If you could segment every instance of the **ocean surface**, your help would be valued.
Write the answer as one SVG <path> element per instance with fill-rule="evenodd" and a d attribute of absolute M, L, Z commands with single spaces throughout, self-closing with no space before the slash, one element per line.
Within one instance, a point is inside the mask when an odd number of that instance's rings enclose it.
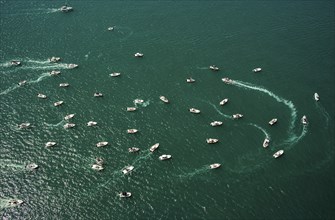
<path fill-rule="evenodd" d="M 58 10 L 65 1 L 11 1 L 1 0 L 0 6 L 0 213 L 3 219 L 214 219 L 335 219 L 334 137 L 335 17 L 333 1 L 85 1 L 67 1 L 75 10 L 65 14 Z M 64 129 L 64 116 L 72 113 L 76 116 L 69 121 L 77 125 L 71 129 Z M 96 157 L 104 158 L 104 170 L 99 172 L 92 169 Z M 135 167 L 130 175 L 123 175 L 121 171 L 127 164 Z M 122 191 L 132 192 L 132 198 L 122 199 L 117 194 Z M 13 198 L 23 200 L 24 204 L 17 206 L 8 205 Z M 37 163 L 40 167 L 34 171 L 26 170 L 26 164 Z M 31 122 L 31 129 L 18 129 L 17 124 Z M 172 154 L 172 160 L 161 161 L 157 158 L 163 154 Z M 206 138 L 218 138 L 220 143 L 210 145 L 206 143 Z M 49 63 L 48 59 L 53 56 L 61 57 L 61 63 Z M 281 148 L 285 154 L 276 160 L 272 155 Z M 109 141 L 108 147 L 96 148 L 96 142 Z M 156 143 L 160 143 L 158 150 L 151 154 L 148 149 Z M 22 66 L 10 66 L 10 60 L 21 60 Z M 223 126 L 211 127 L 210 121 L 223 121 Z M 128 147 L 139 147 L 140 153 L 128 153 Z M 243 118 L 234 121 L 231 116 L 236 113 L 243 113 Z M 50 148 L 44 147 L 47 141 L 56 141 L 57 145 Z M 266 136 L 270 139 L 269 148 L 261 147 Z M 303 115 L 307 115 L 308 125 L 304 127 L 300 120 Z M 221 69 L 217 72 L 209 71 L 209 66 L 214 64 Z M 200 115 L 188 112 L 191 107 L 201 110 Z M 209 164 L 220 163 L 220 169 L 209 169 Z M 171 103 L 165 104 L 158 98 L 163 94 Z M 220 107 L 219 102 L 226 97 L 230 100 L 226 105 Z M 64 105 L 54 108 L 53 103 L 63 99 Z M 95 127 L 89 127 L 85 124 L 92 120 L 99 124 Z M 136 112 L 127 112 L 126 107 L 138 106 Z M 130 127 L 140 131 L 135 134 L 126 134 Z M 47 94 L 47 99 L 37 99 L 37 93 Z M 234 82 L 226 85 L 222 80 L 226 76 Z M 273 127 L 267 123 L 273 118 L 279 119 Z M 53 70 L 61 71 L 60 75 L 52 76 L 48 73 Z M 316 91 L 321 97 L 317 103 L 312 96 Z M 77 69 L 68 69 L 70 63 L 79 64 Z M 136 52 L 144 53 L 144 58 L 134 58 Z M 111 72 L 121 72 L 120 77 L 110 77 Z M 60 88 L 59 83 L 70 83 L 69 88 Z M 93 97 L 94 92 L 101 92 L 104 96 L 100 98 Z M 256 67 L 262 67 L 260 74 L 251 72 Z M 144 99 L 143 104 L 134 104 L 134 99 Z M 194 78 L 196 83 L 185 83 L 188 77 Z M 26 84 L 19 86 L 21 80 L 27 80 Z M 114 31 L 108 31 L 107 27 L 114 27 Z"/>

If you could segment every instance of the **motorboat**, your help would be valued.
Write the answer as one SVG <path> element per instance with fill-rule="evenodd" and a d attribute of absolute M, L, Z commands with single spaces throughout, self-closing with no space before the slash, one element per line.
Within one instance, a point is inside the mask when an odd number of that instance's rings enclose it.
<path fill-rule="evenodd" d="M 217 139 L 212 138 L 208 138 L 207 140 L 206 138 L 206 142 L 209 144 L 214 144 L 220 141 Z"/>
<path fill-rule="evenodd" d="M 280 150 L 278 151 L 274 154 L 273 155 L 274 158 L 277 158 L 281 156 L 282 154 L 283 156 L 284 150 Z"/>
<path fill-rule="evenodd" d="M 189 78 L 187 78 L 186 81 L 188 83 L 192 83 L 196 81 L 191 77 Z"/>
<path fill-rule="evenodd" d="M 12 206 L 15 206 L 20 205 L 25 202 L 23 200 L 13 199 L 9 201 L 8 200 L 8 204 Z"/>
<path fill-rule="evenodd" d="M 63 118 L 66 120 L 68 120 L 74 117 L 76 115 L 74 114 L 71 114 L 67 115 Z"/>
<path fill-rule="evenodd" d="M 314 99 L 317 101 L 319 101 L 320 97 L 319 97 L 318 93 L 314 93 Z"/>
<path fill-rule="evenodd" d="M 24 129 L 29 128 L 31 124 L 29 123 L 22 123 L 19 125 L 17 126 L 21 129 Z"/>
<path fill-rule="evenodd" d="M 114 29 L 114 27 L 108 27 L 107 30 L 109 31 L 113 31 Z"/>
<path fill-rule="evenodd" d="M 120 198 L 128 198 L 132 196 L 133 195 L 129 192 L 120 192 L 119 194 Z"/>
<path fill-rule="evenodd" d="M 220 126 L 224 123 L 220 121 L 214 121 L 209 124 L 214 127 L 216 126 Z"/>
<path fill-rule="evenodd" d="M 98 92 L 96 92 L 95 94 L 94 92 L 94 97 L 103 97 L 103 94 Z"/>
<path fill-rule="evenodd" d="M 136 104 L 140 104 L 144 102 L 144 100 L 140 99 L 135 99 L 134 102 Z"/>
<path fill-rule="evenodd" d="M 220 103 L 221 106 L 225 105 L 228 101 L 228 98 L 224 98 L 226 99 L 223 99 Z"/>
<path fill-rule="evenodd" d="M 166 160 L 171 159 L 171 157 L 173 156 L 164 154 L 160 156 L 159 155 L 159 160 Z"/>
<path fill-rule="evenodd" d="M 216 169 L 220 167 L 222 165 L 218 163 L 215 163 L 210 165 L 210 169 Z"/>
<path fill-rule="evenodd" d="M 254 73 L 261 72 L 263 70 L 260 68 L 256 68 L 252 70 Z"/>
<path fill-rule="evenodd" d="M 169 100 L 164 96 L 160 96 L 160 98 L 159 96 L 160 100 L 164 102 L 165 103 L 169 103 Z"/>
<path fill-rule="evenodd" d="M 131 153 L 137 152 L 141 149 L 140 148 L 132 147 L 127 149 L 129 150 L 128 151 Z"/>
<path fill-rule="evenodd" d="M 268 146 L 270 142 L 271 141 L 267 138 L 266 137 L 263 143 L 263 147 L 265 148 L 268 147 Z"/>
<path fill-rule="evenodd" d="M 48 74 L 55 76 L 60 74 L 62 72 L 54 70 L 52 71 Z"/>
<path fill-rule="evenodd" d="M 135 53 L 134 56 L 137 57 L 143 57 L 145 55 L 141 53 Z"/>
<path fill-rule="evenodd" d="M 72 7 L 65 5 L 63 6 L 59 9 L 59 10 L 63 12 L 68 12 L 73 11 L 73 7 Z"/>
<path fill-rule="evenodd" d="M 27 83 L 27 81 L 25 80 L 21 81 L 17 84 L 20 86 L 21 86 Z"/>
<path fill-rule="evenodd" d="M 193 108 L 191 108 L 188 110 L 192 113 L 199 114 L 200 112 L 200 110 Z"/>
<path fill-rule="evenodd" d="M 29 170 L 33 170 L 38 168 L 39 166 L 35 163 L 30 163 L 32 164 L 29 164 L 25 167 Z"/>
<path fill-rule="evenodd" d="M 58 101 L 54 103 L 54 107 L 55 105 L 56 107 L 61 105 L 65 102 L 61 101 Z"/>
<path fill-rule="evenodd" d="M 104 163 L 103 158 L 99 157 L 98 157 L 94 160 L 96 160 L 96 164 L 98 165 L 102 165 Z"/>
<path fill-rule="evenodd" d="M 131 172 L 134 168 L 135 167 L 130 165 L 126 167 L 122 170 L 123 174 L 127 174 Z"/>
<path fill-rule="evenodd" d="M 38 98 L 45 99 L 47 98 L 47 96 L 41 93 L 38 93 L 37 96 Z"/>
<path fill-rule="evenodd" d="M 103 147 L 109 144 L 107 143 L 109 142 L 103 141 L 105 142 L 99 142 L 95 145 L 98 147 Z"/>
<path fill-rule="evenodd" d="M 301 119 L 301 121 L 303 125 L 307 125 L 308 123 L 307 117 L 304 115 L 303 116 Z"/>
<path fill-rule="evenodd" d="M 233 119 L 238 119 L 243 117 L 243 115 L 241 114 L 235 114 L 231 117 L 233 117 Z"/>
<path fill-rule="evenodd" d="M 60 61 L 62 59 L 59 57 L 52 57 L 47 60 L 51 63 L 56 63 Z"/>
<path fill-rule="evenodd" d="M 153 146 L 151 146 L 149 150 L 151 151 L 149 152 L 153 152 L 159 147 L 159 143 L 154 144 Z"/>
<path fill-rule="evenodd" d="M 59 87 L 69 87 L 69 83 L 61 83 L 60 82 Z"/>
<path fill-rule="evenodd" d="M 45 147 L 51 147 L 56 145 L 56 142 L 47 142 L 45 145 Z"/>
<path fill-rule="evenodd" d="M 96 126 L 97 124 L 98 123 L 94 121 L 90 121 L 87 123 L 88 124 L 86 125 L 91 127 L 92 126 Z"/>
<path fill-rule="evenodd" d="M 218 71 L 220 69 L 216 66 L 214 65 L 210 65 L 212 66 L 209 66 L 209 69 L 214 71 Z"/>
<path fill-rule="evenodd" d="M 121 73 L 115 72 L 116 73 L 111 73 L 110 76 L 115 77 L 117 77 L 121 75 Z"/>
<path fill-rule="evenodd" d="M 274 118 L 270 120 L 269 123 L 271 125 L 275 125 L 273 124 L 277 123 L 277 118 Z"/>
<path fill-rule="evenodd" d="M 127 107 L 127 111 L 129 112 L 136 111 L 138 109 L 135 107 Z"/>
<path fill-rule="evenodd" d="M 74 123 L 67 123 L 63 126 L 66 130 L 67 129 L 75 127 L 75 124 Z"/>
<path fill-rule="evenodd" d="M 16 60 L 13 60 L 9 63 L 13 66 L 20 66 L 21 64 L 21 62 Z"/>
<path fill-rule="evenodd" d="M 224 83 L 229 84 L 233 82 L 231 79 L 227 78 L 222 78 L 222 80 Z"/>
<path fill-rule="evenodd" d="M 92 169 L 99 171 L 103 170 L 104 169 L 102 165 L 97 164 L 93 164 L 92 167 Z"/>
<path fill-rule="evenodd" d="M 80 65 L 74 64 L 69 64 L 67 65 L 68 69 L 73 69 L 78 67 Z"/>
<path fill-rule="evenodd" d="M 138 132 L 138 130 L 136 129 L 127 129 L 127 133 L 129 134 L 133 134 Z"/>

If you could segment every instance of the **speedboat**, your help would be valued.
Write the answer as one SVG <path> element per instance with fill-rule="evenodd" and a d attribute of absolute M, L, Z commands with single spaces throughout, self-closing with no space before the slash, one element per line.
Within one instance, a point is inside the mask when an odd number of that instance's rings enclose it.
<path fill-rule="evenodd" d="M 233 82 L 231 79 L 227 78 L 222 78 L 222 81 L 226 83 L 227 84 L 229 84 Z"/>
<path fill-rule="evenodd" d="M 87 126 L 96 126 L 97 124 L 97 122 L 93 121 L 89 121 L 87 124 Z"/>
<path fill-rule="evenodd" d="M 98 165 L 102 165 L 104 163 L 103 158 L 99 157 L 97 157 L 96 160 L 96 164 Z"/>
<path fill-rule="evenodd" d="M 60 61 L 62 59 L 59 57 L 52 57 L 48 59 L 50 63 L 56 63 Z"/>
<path fill-rule="evenodd" d="M 127 174 L 131 172 L 134 168 L 135 167 L 130 165 L 126 167 L 122 170 L 123 174 Z"/>
<path fill-rule="evenodd" d="M 267 138 L 266 137 L 263 143 L 263 147 L 265 148 L 268 147 L 270 140 Z"/>
<path fill-rule="evenodd" d="M 103 94 L 98 92 L 96 92 L 95 94 L 94 92 L 94 97 L 103 97 Z"/>
<path fill-rule="evenodd" d="M 159 143 L 154 144 L 153 146 L 151 146 L 149 150 L 151 151 L 149 152 L 153 152 L 159 147 Z"/>
<path fill-rule="evenodd" d="M 140 99 L 135 99 L 134 102 L 136 104 L 140 104 L 144 102 L 144 100 Z"/>
<path fill-rule="evenodd" d="M 210 65 L 212 66 L 209 66 L 209 70 L 210 69 L 214 71 L 218 71 L 220 69 L 214 65 Z"/>
<path fill-rule="evenodd" d="M 261 72 L 262 69 L 260 68 L 256 68 L 252 70 L 254 73 Z"/>
<path fill-rule="evenodd" d="M 67 115 L 63 118 L 66 120 L 68 120 L 74 117 L 76 115 L 74 114 L 71 114 Z"/>
<path fill-rule="evenodd" d="M 145 55 L 141 53 L 135 53 L 134 56 L 137 57 L 143 57 Z"/>
<path fill-rule="evenodd" d="M 191 108 L 188 110 L 192 113 L 199 114 L 200 112 L 200 110 L 193 108 Z"/>
<path fill-rule="evenodd" d="M 314 93 L 314 99 L 317 101 L 319 101 L 320 97 L 319 97 L 318 93 Z"/>
<path fill-rule="evenodd" d="M 9 63 L 13 66 L 20 66 L 21 64 L 21 62 L 16 60 L 13 60 Z"/>
<path fill-rule="evenodd" d="M 301 121 L 303 125 L 307 125 L 308 123 L 307 117 L 304 115 L 303 116 L 301 119 Z"/>
<path fill-rule="evenodd" d="M 39 93 L 38 92 L 37 97 L 43 99 L 47 98 L 47 96 L 43 94 Z"/>
<path fill-rule="evenodd" d="M 129 150 L 128 151 L 131 153 L 137 152 L 141 149 L 140 148 L 132 147 L 127 149 Z"/>
<path fill-rule="evenodd" d="M 243 117 L 243 115 L 241 114 L 235 114 L 231 117 L 233 117 L 233 119 L 238 119 Z"/>
<path fill-rule="evenodd" d="M 54 103 L 54 106 L 59 106 L 63 104 L 63 101 L 58 101 Z"/>
<path fill-rule="evenodd" d="M 67 65 L 68 69 L 73 69 L 78 67 L 78 65 L 76 64 L 69 64 Z"/>
<path fill-rule="evenodd" d="M 127 107 L 127 111 L 129 112 L 136 111 L 138 109 L 135 107 Z"/>
<path fill-rule="evenodd" d="M 72 7 L 65 5 L 66 6 L 62 6 L 59 10 L 63 12 L 68 12 L 73 11 L 73 7 Z"/>
<path fill-rule="evenodd" d="M 167 160 L 171 158 L 173 156 L 164 154 L 160 156 L 159 155 L 159 160 Z"/>
<path fill-rule="evenodd" d="M 216 169 L 220 167 L 222 165 L 218 163 L 215 163 L 210 165 L 210 169 Z"/>
<path fill-rule="evenodd" d="M 69 87 L 69 83 L 61 83 L 60 82 L 59 87 Z"/>
<path fill-rule="evenodd" d="M 127 129 L 127 133 L 129 134 L 133 134 L 138 132 L 138 130 L 136 129 Z"/>
<path fill-rule="evenodd" d="M 114 72 L 116 73 L 111 73 L 110 76 L 115 77 L 120 76 L 122 74 L 120 73 Z"/>
<path fill-rule="evenodd" d="M 29 128 L 31 124 L 29 123 L 21 123 L 21 124 L 17 126 L 21 129 Z"/>
<path fill-rule="evenodd" d="M 164 102 L 165 103 L 169 103 L 169 100 L 164 96 L 160 96 L 160 98 L 159 96 L 160 100 Z"/>
<path fill-rule="evenodd" d="M 107 143 L 109 142 L 104 141 L 106 142 L 99 142 L 95 145 L 98 147 L 103 147 L 109 144 Z"/>
<path fill-rule="evenodd" d="M 25 84 L 26 84 L 27 81 L 25 80 L 21 81 L 17 84 L 21 86 Z"/>
<path fill-rule="evenodd" d="M 284 150 L 280 150 L 278 151 L 274 154 L 273 155 L 274 158 L 277 158 L 281 156 L 282 154 L 283 156 Z"/>
<path fill-rule="evenodd" d="M 120 198 L 128 198 L 132 196 L 133 195 L 129 192 L 120 192 L 119 194 Z"/>
<path fill-rule="evenodd" d="M 226 104 L 228 102 L 228 98 L 223 99 L 220 103 L 221 106 L 222 104 L 222 106 Z"/>
<path fill-rule="evenodd" d="M 114 27 L 108 27 L 108 29 L 106 30 L 110 31 L 114 30 Z"/>
<path fill-rule="evenodd" d="M 38 168 L 39 166 L 35 163 L 30 163 L 32 164 L 29 164 L 25 167 L 29 170 L 33 170 Z"/>
<path fill-rule="evenodd" d="M 22 200 L 14 199 L 9 201 L 8 200 L 9 205 L 14 206 L 20 205 L 25 202 Z"/>
<path fill-rule="evenodd" d="M 206 142 L 209 144 L 214 144 L 220 141 L 217 139 L 212 138 L 208 138 L 207 140 L 206 138 Z"/>
<path fill-rule="evenodd" d="M 191 77 L 186 79 L 187 83 L 192 83 L 196 81 Z"/>
<path fill-rule="evenodd" d="M 54 70 L 49 73 L 49 74 L 54 76 L 57 75 L 58 75 L 62 72 Z"/>
<path fill-rule="evenodd" d="M 66 130 L 67 129 L 75 127 L 75 124 L 74 123 L 67 123 L 63 126 Z"/>
<path fill-rule="evenodd" d="M 214 121 L 209 124 L 214 127 L 216 126 L 220 126 L 224 123 L 220 121 Z"/>
<path fill-rule="evenodd" d="M 45 145 L 45 147 L 51 147 L 56 145 L 56 142 L 47 142 Z"/>
<path fill-rule="evenodd" d="M 97 164 L 93 164 L 92 167 L 92 169 L 99 171 L 103 170 L 104 169 L 102 165 Z"/>
<path fill-rule="evenodd" d="M 277 118 L 273 118 L 273 119 L 269 121 L 270 126 L 271 125 L 273 125 L 277 122 Z"/>

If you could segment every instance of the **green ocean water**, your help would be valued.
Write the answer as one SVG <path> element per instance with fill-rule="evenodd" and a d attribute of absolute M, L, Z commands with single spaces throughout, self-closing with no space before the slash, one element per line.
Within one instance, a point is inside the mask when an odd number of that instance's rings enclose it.
<path fill-rule="evenodd" d="M 65 2 L 59 1 L 1 1 L 0 6 L 0 154 L 0 212 L 3 219 L 248 219 L 335 219 L 334 132 L 334 101 L 335 6 L 333 1 L 76 1 L 67 2 L 75 9 L 70 13 L 62 13 L 57 9 Z M 98 156 L 105 160 L 104 170 L 98 173 L 90 168 Z M 76 114 L 71 121 L 77 125 L 72 129 L 64 129 L 64 115 Z M 143 99 L 136 112 L 127 112 L 126 107 L 135 106 L 133 101 L 138 98 Z M 8 205 L 10 199 L 23 199 L 25 204 L 12 208 Z M 39 165 L 39 169 L 33 172 L 25 170 L 25 166 L 33 161 Z M 130 176 L 120 172 L 127 164 L 136 167 Z M 119 199 L 119 191 L 130 191 L 133 196 L 128 199 Z M 16 125 L 30 121 L 32 128 L 20 131 Z M 47 59 L 56 55 L 63 59 L 60 63 L 50 64 Z M 172 154 L 172 160 L 161 161 L 157 158 L 163 154 Z M 271 155 L 282 148 L 286 152 L 276 160 Z M 267 135 L 271 140 L 269 147 L 264 149 L 261 144 Z M 103 148 L 96 148 L 95 143 L 108 140 L 109 145 Z M 211 128 L 210 123 L 215 120 L 223 121 L 223 126 Z M 219 138 L 219 143 L 212 145 L 206 143 L 206 138 Z M 148 150 L 154 143 L 160 143 L 159 149 L 152 154 Z M 20 60 L 23 64 L 18 67 L 9 66 L 10 60 Z M 136 154 L 128 153 L 128 147 L 138 147 L 142 150 Z M 44 143 L 56 140 L 57 146 L 45 149 Z M 221 168 L 214 170 L 208 169 L 211 163 L 221 163 Z M 242 113 L 243 119 L 231 120 L 231 114 Z M 86 123 L 91 120 L 99 122 L 97 127 L 87 127 Z M 310 123 L 303 127 L 300 120 L 304 114 Z M 51 70 L 61 70 L 60 76 L 49 76 Z M 188 112 L 193 106 L 202 112 L 197 115 Z M 134 127 L 140 132 L 130 135 L 125 131 Z M 278 123 L 272 127 L 267 124 L 273 118 L 278 118 Z M 163 94 L 171 103 L 165 104 L 158 99 Z M 36 98 L 37 92 L 49 96 L 45 100 Z M 224 76 L 235 81 L 231 84 L 222 83 Z M 78 69 L 67 69 L 69 63 L 79 64 Z M 213 73 L 208 67 L 213 64 L 221 69 Z M 60 88 L 58 83 L 69 82 L 70 88 Z M 144 52 L 144 57 L 139 59 L 134 57 L 135 52 Z M 54 107 L 53 103 L 60 100 L 65 101 L 61 107 Z M 186 79 L 191 76 L 197 81 L 192 84 L 186 83 Z M 225 106 L 218 105 L 223 98 L 230 98 Z M 317 103 L 312 97 L 316 91 L 321 97 Z M 264 70 L 258 74 L 251 71 L 258 66 Z M 102 98 L 92 97 L 95 92 L 104 93 Z M 121 77 L 108 76 L 113 72 L 121 72 Z M 16 85 L 23 80 L 28 80 L 24 86 Z M 113 25 L 114 31 L 106 30 Z"/>

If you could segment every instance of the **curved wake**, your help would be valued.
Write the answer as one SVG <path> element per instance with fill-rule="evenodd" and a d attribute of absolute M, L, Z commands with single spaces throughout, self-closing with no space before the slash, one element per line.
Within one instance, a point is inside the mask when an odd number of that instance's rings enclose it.
<path fill-rule="evenodd" d="M 252 126 L 253 126 L 262 131 L 266 138 L 270 139 L 270 136 L 268 132 L 267 134 L 267 131 L 263 128 L 255 124 L 251 123 L 248 124 Z"/>

